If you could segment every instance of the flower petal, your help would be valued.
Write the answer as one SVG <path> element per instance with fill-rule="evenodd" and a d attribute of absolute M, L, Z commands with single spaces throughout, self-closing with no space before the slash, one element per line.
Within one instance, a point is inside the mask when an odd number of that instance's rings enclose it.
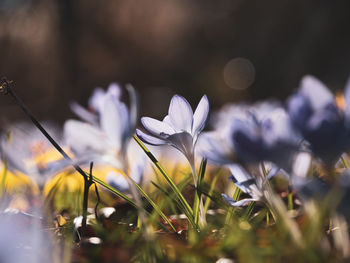
<path fill-rule="evenodd" d="M 229 164 L 236 161 L 234 150 L 230 146 L 230 144 L 226 143 L 219 135 L 214 132 L 206 132 L 201 135 L 196 146 L 197 151 L 199 151 L 200 155 L 205 156 L 209 160 L 215 163 L 220 165 Z"/>
<path fill-rule="evenodd" d="M 146 143 L 152 145 L 162 145 L 167 144 L 167 142 L 163 140 L 147 134 L 138 129 L 136 129 L 136 134 L 140 139 L 141 140 Z"/>
<path fill-rule="evenodd" d="M 350 121 L 350 77 L 349 77 L 346 84 L 344 93 L 345 105 L 345 115 L 348 122 Z"/>
<path fill-rule="evenodd" d="M 138 97 L 134 87 L 132 85 L 128 84 L 127 83 L 126 88 L 129 94 L 130 102 L 130 125 L 131 133 L 133 133 L 136 127 L 138 119 L 139 112 L 139 108 Z"/>
<path fill-rule="evenodd" d="M 173 126 L 173 124 L 172 124 L 170 119 L 169 116 L 170 115 L 166 115 L 163 120 L 163 122 L 169 124 L 167 125 Z"/>
<path fill-rule="evenodd" d="M 102 129 L 105 133 L 113 147 L 120 150 L 122 146 L 122 141 L 124 136 L 124 132 L 129 126 L 129 116 L 128 111 L 125 105 L 116 100 L 111 96 L 107 96 L 104 100 L 104 104 L 101 109 L 100 116 L 100 124 Z"/>
<path fill-rule="evenodd" d="M 108 146 L 105 136 L 102 131 L 91 125 L 83 122 L 72 120 L 68 120 L 64 125 L 64 136 L 68 145 L 75 151 L 79 153 L 85 153 L 89 151 L 89 150 L 93 151 L 97 151 L 102 153 Z"/>
<path fill-rule="evenodd" d="M 334 97 L 333 95 L 327 87 L 320 81 L 316 78 L 312 76 L 307 75 L 302 78 L 301 83 L 301 92 L 309 99 L 313 109 L 316 110 L 322 108 L 328 104 L 334 102 Z"/>
<path fill-rule="evenodd" d="M 175 133 L 175 131 L 171 126 L 164 122 L 148 117 L 142 117 L 141 120 L 141 122 L 146 130 L 152 134 L 156 136 L 162 137 L 166 137 Z"/>
<path fill-rule="evenodd" d="M 74 102 L 70 104 L 70 106 L 71 110 L 79 117 L 83 120 L 92 124 L 96 125 L 98 124 L 98 120 L 97 115 L 94 114 L 90 112 L 83 107 L 79 104 L 75 102 Z"/>
<path fill-rule="evenodd" d="M 222 196 L 225 202 L 231 206 L 236 207 L 242 206 L 253 201 L 258 201 L 258 199 L 254 198 L 250 198 L 242 199 L 238 201 L 235 201 L 231 198 L 225 194 L 222 194 Z"/>
<path fill-rule="evenodd" d="M 119 100 L 120 100 L 121 94 L 122 93 L 121 90 L 120 86 L 116 83 L 111 83 L 108 87 L 108 89 L 106 93 L 107 94 L 113 97 L 114 99 Z"/>
<path fill-rule="evenodd" d="M 209 103 L 208 99 L 206 95 L 204 95 L 201 99 L 194 113 L 193 117 L 192 136 L 196 139 L 199 133 L 202 131 L 206 124 L 208 119 L 209 113 Z"/>
<path fill-rule="evenodd" d="M 167 139 L 171 144 L 173 146 L 182 152 L 189 161 L 191 161 L 193 157 L 193 139 L 191 135 L 187 132 L 182 132 L 180 133 L 176 133 L 168 137 Z"/>
<path fill-rule="evenodd" d="M 118 173 L 111 171 L 113 172 L 109 172 L 106 177 L 106 182 L 110 185 L 116 189 L 120 191 L 125 192 L 129 190 L 129 185 L 126 178 L 121 174 L 116 174 Z"/>
<path fill-rule="evenodd" d="M 177 132 L 186 131 L 191 134 L 192 130 L 193 116 L 193 112 L 191 107 L 187 100 L 181 96 L 177 95 L 175 95 L 171 100 L 168 113 L 170 120 L 174 127 Z"/>
<path fill-rule="evenodd" d="M 89 107 L 91 107 L 94 111 L 99 112 L 103 104 L 103 100 L 105 95 L 105 91 L 101 88 L 95 88 L 92 95 L 89 99 L 88 102 Z"/>
<path fill-rule="evenodd" d="M 234 164 L 232 164 L 228 166 L 233 177 L 234 178 L 230 178 L 233 180 L 235 184 L 240 185 L 244 185 L 246 181 L 247 182 L 250 182 L 253 178 L 253 176 L 248 173 L 242 166 Z M 252 183 L 255 183 L 255 181 L 252 181 Z M 242 190 L 244 191 L 243 188 Z"/>

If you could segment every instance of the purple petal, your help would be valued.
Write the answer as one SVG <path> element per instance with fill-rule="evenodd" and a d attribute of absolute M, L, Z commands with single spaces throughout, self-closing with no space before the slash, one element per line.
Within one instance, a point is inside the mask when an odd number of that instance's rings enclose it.
<path fill-rule="evenodd" d="M 206 95 L 204 95 L 201 99 L 195 111 L 193 116 L 193 120 L 192 135 L 196 138 L 198 134 L 202 131 L 206 124 L 208 119 L 209 113 L 209 103 L 208 99 Z"/>
<path fill-rule="evenodd" d="M 350 77 L 349 77 L 346 84 L 345 88 L 344 97 L 346 105 L 345 106 L 345 115 L 347 119 L 348 122 L 350 119 Z"/>
<path fill-rule="evenodd" d="M 174 127 L 177 132 L 186 131 L 191 134 L 192 128 L 193 116 L 193 112 L 191 107 L 187 100 L 181 96 L 177 95 L 175 95 L 171 100 L 168 113 L 170 120 Z"/>
<path fill-rule="evenodd" d="M 175 133 L 174 129 L 168 124 L 152 118 L 148 117 L 142 117 L 141 120 L 141 122 L 146 130 L 152 134 L 158 136 L 162 137 L 165 136 L 165 137 L 171 135 Z"/>
<path fill-rule="evenodd" d="M 158 145 L 162 145 L 167 144 L 167 142 L 158 138 L 155 137 L 147 134 L 138 129 L 136 129 L 136 135 L 144 142 L 148 144 L 157 146 Z"/>
<path fill-rule="evenodd" d="M 200 154 L 204 156 L 209 160 L 215 163 L 220 165 L 232 163 L 236 158 L 233 149 L 223 140 L 218 135 L 213 132 L 206 132 L 208 133 L 203 133 L 199 138 L 198 142 L 196 146 L 197 150 L 199 150 Z"/>
<path fill-rule="evenodd" d="M 334 99 L 333 95 L 327 87 L 320 81 L 316 78 L 308 75 L 309 76 L 304 76 L 301 81 L 301 92 L 309 99 L 313 109 L 316 110 L 323 108 L 325 106 L 330 103 L 333 103 Z"/>

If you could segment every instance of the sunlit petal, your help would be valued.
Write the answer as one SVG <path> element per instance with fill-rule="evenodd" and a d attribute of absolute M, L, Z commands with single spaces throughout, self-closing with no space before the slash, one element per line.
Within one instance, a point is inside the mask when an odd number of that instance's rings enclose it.
<path fill-rule="evenodd" d="M 187 100 L 181 96 L 177 95 L 175 95 L 171 100 L 168 114 L 171 121 L 176 131 L 180 132 L 183 131 L 187 131 L 188 133 L 192 132 L 193 112 L 191 107 Z"/>
<path fill-rule="evenodd" d="M 203 130 L 207 122 L 209 114 L 209 103 L 208 99 L 206 95 L 204 95 L 200 101 L 195 111 L 193 116 L 193 120 L 192 135 L 195 137 L 197 137 L 198 133 Z"/>
<path fill-rule="evenodd" d="M 155 145 L 162 145 L 167 144 L 167 142 L 163 140 L 147 134 L 138 129 L 136 129 L 136 133 L 139 138 L 144 142 L 148 144 Z"/>
<path fill-rule="evenodd" d="M 166 136 L 164 137 L 171 135 L 175 133 L 174 129 L 171 126 L 164 122 L 148 117 L 142 117 L 141 120 L 141 122 L 146 130 L 152 134 L 158 136 Z"/>

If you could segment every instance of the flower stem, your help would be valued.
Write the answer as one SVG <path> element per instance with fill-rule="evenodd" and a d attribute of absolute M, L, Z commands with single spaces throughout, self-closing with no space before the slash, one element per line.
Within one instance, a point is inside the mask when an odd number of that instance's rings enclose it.
<path fill-rule="evenodd" d="M 197 173 L 196 172 L 194 154 L 191 154 L 193 155 L 189 158 L 188 158 L 194 180 L 194 184 L 196 189 L 193 207 L 193 214 L 195 223 L 202 227 L 206 225 L 206 219 L 202 196 L 199 188 L 200 188 L 202 174 L 198 177 Z M 203 164 L 202 168 L 205 169 L 204 166 Z M 206 165 L 206 160 L 205 163 Z M 200 171 L 203 172 L 205 171 Z"/>

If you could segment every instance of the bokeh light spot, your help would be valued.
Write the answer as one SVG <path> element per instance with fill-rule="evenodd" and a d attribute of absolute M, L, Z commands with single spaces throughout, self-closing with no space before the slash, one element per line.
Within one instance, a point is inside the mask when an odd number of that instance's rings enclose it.
<path fill-rule="evenodd" d="M 248 59 L 242 58 L 238 57 L 240 58 L 235 58 L 229 61 L 225 66 L 223 72 L 223 77 L 225 82 L 230 88 L 239 90 L 246 89 L 254 82 L 255 78 L 255 70 L 254 66 Z"/>

